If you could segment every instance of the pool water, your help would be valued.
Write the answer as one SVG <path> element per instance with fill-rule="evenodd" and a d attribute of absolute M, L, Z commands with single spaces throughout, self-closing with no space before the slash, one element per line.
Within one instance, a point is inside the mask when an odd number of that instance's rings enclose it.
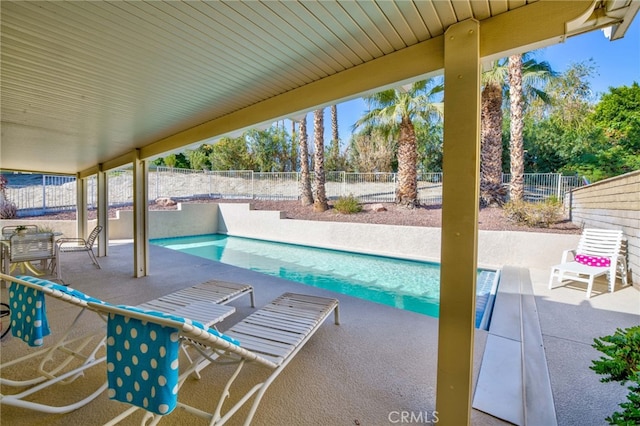
<path fill-rule="evenodd" d="M 439 284 L 440 264 L 339 251 L 215 234 L 206 235 L 150 240 L 154 244 L 204 258 L 309 285 L 438 318 L 439 308 Z M 477 282 L 476 327 L 481 327 L 483 320 L 487 321 L 486 309 L 491 306 L 497 280 L 497 271 L 479 270 Z"/>

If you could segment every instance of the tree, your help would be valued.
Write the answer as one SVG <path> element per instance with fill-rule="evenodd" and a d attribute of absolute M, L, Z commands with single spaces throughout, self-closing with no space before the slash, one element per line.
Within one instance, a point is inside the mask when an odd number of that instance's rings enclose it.
<path fill-rule="evenodd" d="M 518 54 L 509 57 L 509 64 L 508 68 L 509 74 L 510 104 L 510 171 L 511 175 L 510 192 L 510 200 L 515 202 L 524 200 L 524 172 L 523 115 L 522 78 L 522 55 Z"/>
<path fill-rule="evenodd" d="M 291 169 L 290 150 L 289 145 L 290 145 L 286 132 L 282 129 L 275 126 L 264 130 L 258 130 L 252 129 L 245 134 L 248 141 L 250 152 L 254 160 L 257 170 L 263 172 L 283 172 Z"/>
<path fill-rule="evenodd" d="M 340 159 L 340 146 L 338 126 L 338 119 L 337 106 L 333 104 L 330 108 L 331 118 L 331 123 L 332 137 L 327 151 L 326 160 L 326 169 L 330 171 L 336 171 L 340 169 L 342 165 Z"/>
<path fill-rule="evenodd" d="M 298 147 L 300 138 L 296 135 L 296 121 L 291 120 L 291 138 L 290 153 L 291 171 L 298 171 L 299 156 L 298 155 Z"/>
<path fill-rule="evenodd" d="M 571 65 L 566 71 L 547 82 L 544 91 L 553 102 L 547 103 L 540 99 L 533 99 L 525 113 L 524 143 L 527 151 L 526 167 L 528 171 L 541 173 L 558 172 L 570 174 L 581 173 L 593 180 L 602 176 L 595 165 L 597 153 L 606 149 L 606 142 L 602 131 L 589 118 L 594 108 L 593 95 L 588 81 L 595 71 L 593 65 L 586 62 Z"/>
<path fill-rule="evenodd" d="M 417 140 L 418 158 L 419 170 L 422 172 L 442 172 L 443 150 L 443 122 L 440 120 L 436 122 L 418 122 L 415 126 L 415 131 Z"/>
<path fill-rule="evenodd" d="M 355 171 L 361 173 L 392 172 L 397 150 L 394 138 L 389 135 L 389 132 L 384 132 L 377 128 L 368 126 L 351 137 L 349 148 L 349 159 Z"/>
<path fill-rule="evenodd" d="M 605 135 L 611 145 L 620 146 L 623 150 L 629 154 L 640 154 L 640 87 L 636 81 L 630 86 L 623 86 L 615 88 L 609 88 L 609 93 L 604 94 L 599 102 L 596 106 L 592 118 L 595 124 L 603 129 Z"/>
<path fill-rule="evenodd" d="M 379 129 L 397 138 L 398 181 L 396 193 L 396 203 L 411 208 L 418 206 L 417 179 L 417 148 L 414 121 L 419 120 L 430 121 L 440 117 L 443 110 L 441 102 L 433 102 L 434 97 L 444 90 L 443 85 L 434 79 L 420 81 L 394 89 L 386 90 L 364 98 L 370 108 L 355 124 L 356 128 L 365 125 L 379 126 Z"/>
<path fill-rule="evenodd" d="M 299 120 L 299 138 L 300 160 L 300 170 L 301 174 L 300 189 L 300 198 L 303 206 L 307 206 L 313 204 L 313 199 L 310 180 L 309 163 L 309 158 L 307 128 L 306 121 L 307 123 L 306 114 Z"/>
<path fill-rule="evenodd" d="M 209 155 L 209 160 L 211 164 L 212 170 L 254 170 L 253 162 L 249 153 L 245 138 L 243 137 L 233 138 L 223 137 L 216 143 L 212 145 L 211 153 Z"/>
<path fill-rule="evenodd" d="M 324 109 L 319 109 L 314 112 L 314 139 L 315 157 L 314 166 L 315 184 L 314 211 L 325 211 L 329 208 L 325 190 L 325 180 L 326 182 L 324 166 L 324 128 L 323 119 Z"/>
<path fill-rule="evenodd" d="M 507 70 L 503 61 L 493 61 L 491 68 L 482 74 L 483 87 L 481 95 L 481 122 L 480 201 L 481 206 L 496 204 L 501 205 L 504 200 L 504 191 L 502 185 L 502 120 L 503 88 Z"/>
<path fill-rule="evenodd" d="M 173 169 L 176 165 L 177 161 L 176 154 L 169 154 L 168 156 L 164 157 L 164 164 L 171 169 Z"/>
<path fill-rule="evenodd" d="M 201 148 L 194 150 L 186 150 L 185 152 L 192 170 L 203 170 L 207 167 L 208 159 L 205 151 Z"/>
<path fill-rule="evenodd" d="M 549 105 L 550 100 L 545 92 L 537 88 L 541 83 L 547 81 L 556 75 L 547 62 L 539 63 L 533 60 L 529 54 L 522 55 L 518 54 L 508 57 L 509 94 L 510 106 L 510 143 L 509 147 L 511 180 L 510 189 L 510 200 L 515 201 L 521 201 L 524 197 L 524 144 L 523 137 L 525 101 L 523 83 L 526 88 L 526 93 L 530 99 L 536 98 Z"/>

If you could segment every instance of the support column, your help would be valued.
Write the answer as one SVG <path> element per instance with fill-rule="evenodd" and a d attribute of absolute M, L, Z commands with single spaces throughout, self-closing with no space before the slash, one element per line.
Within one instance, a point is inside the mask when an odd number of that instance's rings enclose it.
<path fill-rule="evenodd" d="M 147 162 L 140 159 L 140 151 L 136 149 L 136 157 L 133 162 L 133 216 L 134 222 L 133 226 L 134 242 L 134 277 L 140 277 L 149 275 L 148 238 L 148 169 Z"/>
<path fill-rule="evenodd" d="M 109 208 L 108 195 L 108 188 L 107 175 L 102 169 L 102 165 L 100 165 L 100 170 L 97 174 L 97 225 L 104 227 L 101 233 L 98 237 L 98 255 L 99 257 L 108 255 L 108 212 Z"/>
<path fill-rule="evenodd" d="M 76 177 L 76 233 L 77 231 L 76 237 L 81 238 L 86 238 L 88 225 L 87 200 L 88 191 L 87 188 L 87 179 L 81 177 L 79 173 Z M 66 236 L 72 238 L 72 236 Z"/>
<path fill-rule="evenodd" d="M 445 34 L 444 50 L 445 90 L 444 105 L 443 192 L 440 299 L 436 408 L 440 420 L 439 424 L 457 426 L 470 423 L 472 394 L 473 350 L 475 324 L 475 290 L 476 286 L 479 184 L 480 130 L 480 38 L 478 21 L 472 19 L 450 26 Z"/>

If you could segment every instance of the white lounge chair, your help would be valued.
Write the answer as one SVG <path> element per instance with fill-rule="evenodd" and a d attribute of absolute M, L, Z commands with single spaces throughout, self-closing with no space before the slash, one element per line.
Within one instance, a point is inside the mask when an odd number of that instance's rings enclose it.
<path fill-rule="evenodd" d="M 43 390 L 57 384 L 69 384 L 89 369 L 105 361 L 106 355 L 98 356 L 99 350 L 104 347 L 106 318 L 101 315 L 100 327 L 96 327 L 78 337 L 71 338 L 74 334 L 81 318 L 86 311 L 88 301 L 101 305 L 107 305 L 104 301 L 90 296 L 72 288 L 29 276 L 13 276 L 0 274 L 0 278 L 11 283 L 9 290 L 12 334 L 32 346 L 41 346 L 49 332 L 46 310 L 45 295 L 77 306 L 80 310 L 73 322 L 56 343 L 22 357 L 0 364 L 0 384 L 10 387 L 25 389 L 15 394 L 0 394 L 0 404 L 24 408 L 45 413 L 60 414 L 72 411 L 85 405 L 102 393 L 107 387 L 106 383 L 89 395 L 67 405 L 56 406 L 34 401 L 34 395 Z M 144 309 L 154 309 L 161 308 L 167 311 L 183 314 L 187 312 L 199 321 L 205 322 L 219 314 L 215 309 L 246 294 L 250 295 L 252 308 L 254 304 L 253 286 L 212 280 L 204 283 L 169 294 L 141 305 Z M 36 356 L 41 358 L 38 368 L 25 378 L 25 371 L 15 367 L 26 362 L 28 366 Z M 22 314 L 18 315 L 25 306 L 25 312 L 33 312 L 28 321 Z M 15 372 L 16 368 L 20 374 L 12 374 L 9 379 L 5 371 Z M 199 369 L 203 368 L 202 362 L 193 373 L 197 376 Z M 189 354 L 185 349 L 185 355 L 189 358 Z"/>
<path fill-rule="evenodd" d="M 335 317 L 335 323 L 339 325 L 338 300 L 298 294 L 286 293 L 234 326 L 223 334 L 188 319 L 155 312 L 144 312 L 126 307 L 108 306 L 90 303 L 90 308 L 108 315 L 108 329 L 107 358 L 110 398 L 134 405 L 107 424 L 116 424 L 139 409 L 147 410 L 142 424 L 155 424 L 177 407 L 208 420 L 210 425 L 221 425 L 228 421 L 237 411 L 253 398 L 253 403 L 243 424 L 249 425 L 266 390 L 332 312 Z M 221 395 L 211 397 L 217 403 L 211 412 L 207 412 L 178 401 L 178 392 L 187 377 L 197 369 L 202 360 L 221 364 L 238 363 L 237 368 L 225 385 Z M 272 371 L 265 380 L 263 374 L 256 378 L 256 383 L 237 403 L 223 412 L 223 405 L 235 380 L 246 363 L 255 363 Z M 178 372 L 178 339 L 191 346 L 200 353 L 200 357 Z M 143 362 L 153 366 L 156 375 L 161 374 L 163 378 L 163 387 L 153 382 L 154 390 L 144 389 L 148 378 Z M 121 364 L 117 359 L 135 358 L 137 363 L 136 369 Z M 166 370 L 162 373 L 158 372 L 158 364 L 161 359 L 165 360 Z M 151 341 L 161 343 L 154 349 L 146 344 Z M 144 343 L 145 360 L 138 349 Z M 127 347 L 136 349 L 131 353 L 123 353 Z"/>
<path fill-rule="evenodd" d="M 99 350 L 105 345 L 104 322 L 100 321 L 101 327 L 90 329 L 79 337 L 73 337 L 77 326 L 86 312 L 95 313 L 86 310 L 88 301 L 103 303 L 74 289 L 44 280 L 28 276 L 20 276 L 16 277 L 0 274 L 1 278 L 10 283 L 9 292 L 9 304 L 11 312 L 11 331 L 14 336 L 23 340 L 31 346 L 42 346 L 49 330 L 46 314 L 46 296 L 54 298 L 74 305 L 79 311 L 72 323 L 55 343 L 46 347 L 19 358 L 0 364 L 0 384 L 12 388 L 24 388 L 15 394 L 0 394 L 0 404 L 24 408 L 46 413 L 61 414 L 80 408 L 94 399 L 106 389 L 106 382 L 89 394 L 81 392 L 72 392 L 80 398 L 66 405 L 56 406 L 34 401 L 33 395 L 45 389 L 58 384 L 69 384 L 82 375 L 89 369 L 100 364 L 107 358 L 103 355 L 98 357 Z M 36 369 L 32 367 L 33 359 L 41 359 Z M 29 368 L 18 368 L 23 363 Z M 7 377 L 7 369 L 11 378 Z"/>
<path fill-rule="evenodd" d="M 616 276 L 619 271 L 624 286 L 627 284 L 627 270 L 625 256 L 621 254 L 621 247 L 623 235 L 622 231 L 616 230 L 592 229 L 584 229 L 577 248 L 564 251 L 561 263 L 552 267 L 549 282 L 549 289 L 554 288 L 554 280 L 557 279 L 560 285 L 565 284 L 565 280 L 583 282 L 587 283 L 587 298 L 591 297 L 594 280 L 597 276 L 607 275 L 609 283 L 608 287 L 610 292 L 614 291 Z"/>

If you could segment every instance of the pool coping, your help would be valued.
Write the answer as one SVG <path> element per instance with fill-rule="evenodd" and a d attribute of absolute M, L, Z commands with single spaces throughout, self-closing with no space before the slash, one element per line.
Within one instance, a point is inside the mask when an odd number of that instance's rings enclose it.
<path fill-rule="evenodd" d="M 544 350 L 542 334 L 533 289 L 533 285 L 527 268 L 505 266 L 502 271 L 490 326 L 476 386 L 472 407 L 517 425 L 534 424 L 557 425 L 556 413 L 547 361 Z"/>

